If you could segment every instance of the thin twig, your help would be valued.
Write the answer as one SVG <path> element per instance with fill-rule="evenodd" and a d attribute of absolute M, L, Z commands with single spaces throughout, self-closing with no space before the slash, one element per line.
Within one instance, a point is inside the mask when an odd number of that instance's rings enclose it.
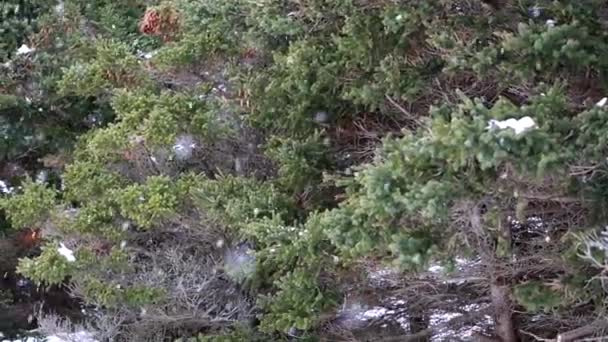
<path fill-rule="evenodd" d="M 591 338 L 584 338 L 577 341 L 581 342 L 593 342 L 604 341 L 608 341 L 608 335 L 604 336 Z"/>
<path fill-rule="evenodd" d="M 534 200 L 543 201 L 547 201 L 563 203 L 578 203 L 583 202 L 588 200 L 583 199 L 579 198 L 563 196 L 549 195 L 541 195 L 527 194 L 523 194 L 522 197 L 527 199 Z"/>
<path fill-rule="evenodd" d="M 409 119 L 414 122 L 419 126 L 423 126 L 422 122 L 413 115 L 402 106 L 400 105 L 387 94 L 385 94 L 386 99 L 394 106 L 402 112 Z"/>
<path fill-rule="evenodd" d="M 544 338 L 538 336 L 530 332 L 524 331 L 525 330 L 520 330 L 521 333 L 529 336 L 533 338 L 537 341 L 546 342 L 554 342 L 558 341 L 556 339 L 552 339 Z"/>

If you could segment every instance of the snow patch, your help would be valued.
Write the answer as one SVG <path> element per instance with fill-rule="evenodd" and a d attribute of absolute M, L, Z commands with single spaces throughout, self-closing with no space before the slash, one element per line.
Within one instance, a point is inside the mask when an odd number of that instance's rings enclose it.
<path fill-rule="evenodd" d="M 359 318 L 364 320 L 373 319 L 378 319 L 388 314 L 389 313 L 387 309 L 383 307 L 375 307 L 373 308 L 365 311 L 359 315 Z"/>
<path fill-rule="evenodd" d="M 13 192 L 14 188 L 9 186 L 5 181 L 1 180 L 0 181 L 0 193 L 3 193 L 8 194 Z"/>
<path fill-rule="evenodd" d="M 444 272 L 444 267 L 443 267 L 439 265 L 435 264 L 435 265 L 430 266 L 427 270 L 432 273 L 439 274 Z"/>
<path fill-rule="evenodd" d="M 355 302 L 348 305 L 343 306 L 338 314 L 337 319 L 340 324 L 344 327 L 348 329 L 355 329 L 364 326 L 366 321 L 365 314 L 369 308 L 361 303 Z"/>
<path fill-rule="evenodd" d="M 368 270 L 368 279 L 371 284 L 376 287 L 382 287 L 390 285 L 395 284 L 398 277 L 399 272 L 395 269 L 386 267 L 387 268 L 383 268 L 373 269 Z"/>
<path fill-rule="evenodd" d="M 597 108 L 598 107 L 604 107 L 608 101 L 608 98 L 606 97 L 603 98 L 599 101 L 596 103 Z"/>
<path fill-rule="evenodd" d="M 73 333 L 61 333 L 45 337 L 37 338 L 39 337 L 28 337 L 23 339 L 9 340 L 2 340 L 2 342 L 65 342 L 99 342 L 94 337 L 92 333 L 85 331 L 80 331 Z M 1 334 L 0 337 L 4 337 Z"/>
<path fill-rule="evenodd" d="M 451 312 L 437 312 L 439 313 L 432 314 L 430 317 L 430 323 L 432 326 L 441 325 L 445 324 L 449 322 L 453 319 L 462 316 L 462 314 L 461 313 Z"/>
<path fill-rule="evenodd" d="M 94 337 L 92 333 L 84 331 L 74 333 L 66 334 L 60 334 L 54 335 L 47 337 L 47 342 L 76 342 L 74 341 L 83 342 L 98 342 Z"/>

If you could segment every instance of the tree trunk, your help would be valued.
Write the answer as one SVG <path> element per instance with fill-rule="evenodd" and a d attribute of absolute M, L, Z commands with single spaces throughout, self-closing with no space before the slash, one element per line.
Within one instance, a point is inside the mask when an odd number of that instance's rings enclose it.
<path fill-rule="evenodd" d="M 513 319 L 511 293 L 508 270 L 501 267 L 506 262 L 510 260 L 512 252 L 511 247 L 511 229 L 509 223 L 499 221 L 497 229 L 498 236 L 494 236 L 496 243 L 494 246 L 486 241 L 492 240 L 492 236 L 484 226 L 480 203 L 472 208 L 470 221 L 473 234 L 477 234 L 479 243 L 478 247 L 483 261 L 491 271 L 490 288 L 490 295 L 494 312 L 495 334 L 501 342 L 517 342 L 518 338 Z"/>
<path fill-rule="evenodd" d="M 492 304 L 493 304 L 495 325 L 496 335 L 500 338 L 502 342 L 516 342 L 518 339 L 516 334 L 512 316 L 511 299 L 511 293 L 509 285 L 502 284 L 498 279 L 493 279 L 490 287 Z"/>
<path fill-rule="evenodd" d="M 422 332 L 427 331 L 429 327 L 429 318 L 427 313 L 419 310 L 408 310 L 410 331 L 411 334 L 416 334 Z"/>
<path fill-rule="evenodd" d="M 510 223 L 503 221 L 498 221 L 498 234 L 497 249 L 495 252 L 495 259 L 492 265 L 492 272 L 490 288 L 490 293 L 494 311 L 495 326 L 496 334 L 502 342 L 517 342 L 518 340 L 513 320 L 511 293 L 511 287 L 509 283 L 511 276 L 510 271 L 501 267 L 504 263 L 511 259 L 512 255 L 512 240 Z"/>

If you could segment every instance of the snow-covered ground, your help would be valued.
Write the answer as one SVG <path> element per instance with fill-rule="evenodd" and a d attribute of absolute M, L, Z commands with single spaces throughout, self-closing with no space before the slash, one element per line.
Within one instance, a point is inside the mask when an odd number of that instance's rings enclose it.
<path fill-rule="evenodd" d="M 46 337 L 28 337 L 21 339 L 7 340 L 9 339 L 3 339 L 2 342 L 99 342 L 94 338 L 93 334 L 85 331 L 81 331 L 75 333 L 65 334 L 61 334 L 53 335 Z M 0 339 L 5 336 L 0 332 Z"/>
<path fill-rule="evenodd" d="M 336 322 L 343 328 L 351 330 L 366 330 L 375 327 L 388 329 L 397 326 L 405 333 L 411 333 L 410 323 L 411 319 L 406 298 L 398 296 L 384 296 L 382 291 L 393 286 L 399 286 L 401 276 L 399 271 L 393 268 L 379 265 L 371 265 L 367 270 L 369 284 L 377 290 L 377 301 L 362 301 L 352 298 L 343 306 L 338 315 Z M 432 308 L 426 312 L 429 325 L 431 332 L 430 341 L 449 341 L 455 338 L 467 340 L 473 339 L 475 334 L 483 332 L 490 328 L 493 324 L 492 318 L 487 314 L 489 303 L 480 302 L 466 305 L 455 303 L 452 309 L 448 304 L 445 309 Z M 477 278 L 466 272 L 481 266 L 481 260 L 458 257 L 454 259 L 454 268 L 449 272 L 445 265 L 438 262 L 431 263 L 423 277 L 429 277 L 440 283 L 456 283 L 461 284 Z M 475 318 L 471 321 L 467 314 L 473 314 Z"/>

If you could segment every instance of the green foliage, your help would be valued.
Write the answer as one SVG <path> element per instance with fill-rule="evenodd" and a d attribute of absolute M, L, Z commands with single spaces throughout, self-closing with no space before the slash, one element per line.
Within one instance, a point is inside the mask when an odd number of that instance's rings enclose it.
<path fill-rule="evenodd" d="M 293 327 L 303 330 L 308 330 L 316 326 L 319 319 L 319 314 L 332 307 L 336 302 L 336 294 L 329 284 L 321 282 L 321 274 L 332 274 L 335 270 L 335 257 L 332 253 L 333 249 L 324 231 L 320 215 L 312 214 L 304 224 L 296 226 L 288 226 L 275 217 L 252 223 L 248 226 L 246 231 L 252 239 L 258 243 L 260 251 L 256 254 L 258 261 L 258 278 L 263 282 L 270 282 L 279 289 L 277 293 L 264 296 L 260 299 L 260 305 L 267 310 L 262 323 L 263 331 L 271 332 L 275 330 L 286 331 Z"/>
<path fill-rule="evenodd" d="M 552 70 L 562 66 L 576 66 L 593 64 L 597 62 L 597 58 L 592 49 L 601 49 L 597 42 L 592 41 L 585 27 L 579 27 L 575 21 L 573 24 L 567 24 L 559 25 L 553 28 L 543 26 L 532 28 L 522 23 L 518 28 L 517 37 L 511 36 L 507 36 L 503 42 L 504 54 L 517 54 L 522 61 L 518 71 L 525 72 Z M 582 47 L 581 44 L 590 44 Z"/>
<path fill-rule="evenodd" d="M 91 202 L 103 198 L 103 195 L 108 193 L 109 190 L 119 188 L 125 183 L 119 176 L 108 171 L 104 170 L 104 166 L 96 163 L 85 161 L 80 161 L 72 164 L 67 167 L 64 176 L 64 185 L 67 190 L 65 195 L 67 199 L 74 201 L 85 202 Z"/>
<path fill-rule="evenodd" d="M 601 79 L 606 74 L 606 36 L 599 1 L 541 1 L 543 16 L 529 16 L 526 1 L 501 9 L 489 9 L 474 1 L 409 1 L 405 2 L 311 1 L 186 1 L 98 0 L 88 3 L 67 0 L 62 18 L 49 12 L 24 28 L 25 19 L 39 17 L 44 5 L 27 14 L 16 13 L 12 4 L 2 14 L 0 42 L 10 48 L 0 59 L 11 59 L 11 67 L 2 66 L 0 106 L 0 159 L 33 159 L 61 149 L 68 155 L 61 192 L 30 181 L 24 183 L 22 192 L 0 200 L 14 228 L 37 227 L 45 222 L 61 236 L 80 242 L 75 263 L 58 254 L 56 242 L 47 241 L 39 257 L 23 259 L 18 270 L 38 283 L 55 284 L 77 278 L 87 303 L 133 311 L 145 304 L 164 306 L 168 294 L 138 278 L 127 284 L 122 280 L 140 272 L 142 258 L 156 260 L 169 241 L 188 234 L 207 237 L 204 243 L 188 245 L 183 252 L 214 264 L 231 252 L 223 241 L 251 243 L 252 250 L 244 269 L 221 268 L 222 284 L 238 283 L 249 296 L 255 297 L 261 325 L 240 329 L 240 322 L 222 321 L 192 341 L 274 340 L 294 328 L 314 335 L 325 312 L 334 312 L 342 280 L 339 266 L 351 272 L 360 260 L 393 261 L 405 270 L 418 271 L 435 262 L 462 256 L 489 258 L 493 262 L 512 262 L 519 253 L 544 253 L 543 261 L 572 250 L 573 241 L 555 239 L 555 251 L 543 245 L 538 252 L 519 249 L 511 223 L 537 215 L 554 225 L 550 212 L 561 204 L 585 217 L 588 209 L 607 208 L 605 166 L 608 119 L 606 107 L 590 106 L 603 90 Z M 561 283 L 542 283 L 546 275 L 533 273 L 530 282 L 511 277 L 515 299 L 529 311 L 568 312 L 567 303 L 587 302 L 604 311 L 605 292 L 589 278 L 594 273 L 582 267 L 564 267 L 576 262 L 572 256 L 558 262 Z M 265 157 L 275 162 L 256 179 L 241 177 L 228 164 L 245 150 L 244 146 L 265 146 Z M 147 6 L 172 12 L 178 22 L 170 36 L 155 37 L 138 34 L 138 25 Z M 28 33 L 42 28 L 35 40 L 37 52 L 24 56 L 9 55 Z M 194 151 L 188 160 L 178 158 L 175 145 L 185 136 Z M 523 132 L 497 126 L 522 118 L 535 122 Z M 550 238 L 583 228 L 578 221 L 565 228 L 556 224 Z M 92 113 L 104 119 L 86 129 L 81 122 Z M 359 166 L 349 153 L 354 148 L 366 161 Z M 375 159 L 368 158 L 373 144 L 382 136 Z M 583 255 L 593 268 L 606 260 Z M 593 253 L 602 254 L 604 246 L 596 238 Z M 353 135 L 353 143 L 343 143 L 342 135 Z M 69 149 L 75 136 L 80 136 L 74 152 Z M 246 141 L 251 130 L 263 136 Z M 318 120 L 317 113 L 326 112 L 327 120 Z M 141 58 L 142 49 L 154 57 Z M 5 30 L 13 23 L 20 31 Z M 477 237 L 486 244 L 475 247 Z"/>
<path fill-rule="evenodd" d="M 282 277 L 278 282 L 278 291 L 271 299 L 267 298 L 261 298 L 262 306 L 267 306 L 268 313 L 264 317 L 261 326 L 262 331 L 271 332 L 277 330 L 286 332 L 293 327 L 303 330 L 307 330 L 315 325 L 315 318 L 325 310 L 335 304 L 334 299 L 321 289 L 319 284 L 310 275 L 308 270 L 297 269 Z"/>
<path fill-rule="evenodd" d="M 608 124 L 608 111 L 604 108 L 596 107 L 593 108 L 582 113 L 578 116 L 580 123 L 581 134 L 578 138 L 577 143 L 584 148 L 584 152 L 592 157 L 596 162 L 603 162 L 608 141 L 608 137 L 605 133 L 604 127 Z"/>
<path fill-rule="evenodd" d="M 72 143 L 80 128 L 65 127 L 69 119 L 64 117 L 63 110 L 64 104 L 60 102 L 51 102 L 33 103 L 31 98 L 7 95 L 0 98 L 0 160 L 6 161 L 13 160 L 31 155 L 42 155 L 66 148 Z M 74 108 L 68 108 L 69 113 L 73 115 L 72 120 L 77 121 L 81 120 L 84 115 L 80 110 L 88 110 L 89 106 L 85 103 L 74 103 Z M 55 120 L 48 120 L 49 116 L 54 116 Z M 63 114 L 59 114 L 60 110 Z"/>
<path fill-rule="evenodd" d="M 563 305 L 563 297 L 557 292 L 552 290 L 540 282 L 528 282 L 528 283 L 517 285 L 514 290 L 514 295 L 519 304 L 525 307 L 529 312 L 536 312 L 543 311 L 547 313 L 561 305 Z"/>
<path fill-rule="evenodd" d="M 302 140 L 298 140 L 291 138 L 277 138 L 269 143 L 268 155 L 279 165 L 279 183 L 283 189 L 292 191 L 295 193 L 302 192 L 312 185 L 321 183 L 323 171 L 331 168 L 331 163 L 328 156 L 330 147 L 324 141 L 321 134 L 318 132 Z"/>
<path fill-rule="evenodd" d="M 490 108 L 485 107 L 481 101 L 465 99 L 458 105 L 451 107 L 445 106 L 434 109 L 428 131 L 422 131 L 416 135 L 406 134 L 403 138 L 386 140 L 379 159 L 356 174 L 350 186 L 350 195 L 340 208 L 326 213 L 323 223 L 332 241 L 347 255 L 365 255 L 373 252 L 382 255 L 388 250 L 402 265 L 419 268 L 437 253 L 438 249 L 452 233 L 446 232 L 444 228 L 450 219 L 450 211 L 455 203 L 491 195 L 514 196 L 510 189 L 495 189 L 501 167 L 509 165 L 519 171 L 532 177 L 540 176 L 552 169 L 558 175 L 560 163 L 573 157 L 572 150 L 563 143 L 568 137 L 569 132 L 552 117 L 561 110 L 559 92 L 553 91 L 533 99 L 528 106 L 517 107 L 502 99 Z M 510 116 L 519 117 L 534 113 L 537 128 L 519 135 L 510 129 L 499 130 L 487 128 L 491 119 L 499 120 Z"/>
<path fill-rule="evenodd" d="M 119 230 L 115 227 L 113 218 L 120 212 L 114 203 L 107 199 L 100 199 L 86 204 L 82 204 L 77 210 L 69 209 L 61 213 L 55 213 L 54 218 L 55 223 L 66 233 L 87 234 L 109 238 L 116 241 L 121 235 Z"/>
<path fill-rule="evenodd" d="M 54 190 L 42 184 L 37 183 L 31 180 L 27 180 L 22 186 L 23 188 L 21 192 L 12 196 L 0 200 L 0 207 L 5 210 L 7 216 L 11 223 L 12 227 L 17 229 L 26 228 L 33 228 L 41 224 L 46 220 L 49 213 L 55 204 L 55 200 L 56 194 Z"/>
<path fill-rule="evenodd" d="M 152 145 L 162 146 L 173 145 L 178 134 L 186 132 L 190 132 L 211 141 L 229 132 L 216 116 L 215 108 L 209 103 L 202 101 L 191 94 L 164 92 L 158 95 L 148 92 L 138 91 L 136 92 L 119 92 L 113 101 L 113 107 L 124 129 L 138 132 Z"/>
<path fill-rule="evenodd" d="M 457 47 L 454 56 L 450 61 L 451 67 L 470 69 L 484 76 L 497 71 L 505 83 L 532 79 L 537 75 L 547 76 L 566 70 L 576 73 L 581 71 L 583 67 L 591 66 L 604 74 L 606 66 L 601 57 L 605 53 L 606 47 L 603 30 L 598 25 L 599 18 L 596 11 L 599 5 L 595 0 L 583 5 L 571 3 L 550 2 L 543 9 L 543 19 L 521 21 L 511 27 L 507 27 L 495 33 L 499 40 L 489 39 L 483 44 L 478 41 L 472 41 L 469 46 L 463 46 L 468 42 L 455 42 L 446 36 L 434 38 L 438 45 Z"/>
<path fill-rule="evenodd" d="M 233 331 L 225 332 L 218 334 L 210 335 L 212 334 L 200 334 L 196 337 L 184 338 L 177 339 L 175 342 L 238 342 L 242 341 L 261 342 L 267 341 L 269 337 L 265 336 L 254 330 L 248 327 L 244 326 L 237 326 Z"/>
<path fill-rule="evenodd" d="M 110 307 L 114 307 L 126 305 L 127 306 L 139 307 L 145 304 L 154 303 L 162 299 L 163 293 L 157 289 L 137 285 L 124 287 L 119 284 L 110 284 L 102 282 L 93 278 L 84 280 L 84 294 L 88 300 L 99 305 Z"/>
<path fill-rule="evenodd" d="M 11 292 L 7 290 L 1 290 L 0 293 L 0 307 L 5 307 L 9 305 L 14 301 L 13 296 Z"/>
<path fill-rule="evenodd" d="M 59 3 L 34 1 L 3 3 L 2 9 L 9 8 L 18 9 L 17 14 L 11 9 L 7 12 L 21 23 L 7 19 L 1 23 L 11 26 L 4 33 L 12 36 L 17 29 L 19 37 L 10 43 L 0 38 L 0 45 L 5 42 L 12 47 L 2 50 L 10 55 L 1 58 L 5 62 L 0 70 L 0 87 L 3 93 L 9 94 L 14 98 L 10 102 L 2 101 L 0 120 L 0 158 L 4 160 L 26 159 L 30 162 L 51 153 L 69 150 L 77 135 L 82 134 L 87 128 L 86 118 L 95 116 L 97 125 L 102 124 L 112 116 L 102 101 L 87 97 L 66 96 L 57 92 L 58 82 L 62 77 L 62 68 L 74 65 L 75 61 L 89 59 L 94 51 L 94 45 L 87 34 L 89 22 L 83 17 L 78 5 L 69 0 Z M 34 50 L 27 54 L 16 55 L 17 43 L 26 45 Z M 24 30 L 23 24 L 29 28 Z"/>
<path fill-rule="evenodd" d="M 104 31 L 104 35 L 128 44 L 134 48 L 147 49 L 155 47 L 159 45 L 159 40 L 152 37 L 142 36 L 138 29 L 138 25 L 144 12 L 147 2 L 139 0 L 112 1 L 101 0 L 88 3 L 84 6 L 88 17 L 98 22 L 100 29 Z"/>
<path fill-rule="evenodd" d="M 139 185 L 130 185 L 123 190 L 115 194 L 118 205 L 119 204 L 121 213 L 127 218 L 132 220 L 144 229 L 148 229 L 155 225 L 162 223 L 162 220 L 170 218 L 174 213 L 179 203 L 180 195 L 172 185 L 172 181 L 166 177 L 158 176 L 148 178 L 145 184 Z"/>
<path fill-rule="evenodd" d="M 79 96 L 99 96 L 115 88 L 124 88 L 128 87 L 143 88 L 150 86 L 149 76 L 144 72 L 143 68 L 132 51 L 132 48 L 125 44 L 111 41 L 101 41 L 95 45 L 95 54 L 92 60 L 77 62 L 64 71 L 62 79 L 58 85 L 60 93 L 65 94 L 75 94 Z"/>
<path fill-rule="evenodd" d="M 227 176 L 214 180 L 204 180 L 195 186 L 193 195 L 198 205 L 203 208 L 214 218 L 225 224 L 235 228 L 245 228 L 250 222 L 255 222 L 265 217 L 278 217 L 288 220 L 292 215 L 291 211 L 292 202 L 288 197 L 282 194 L 271 184 L 263 183 L 250 179 Z"/>
<path fill-rule="evenodd" d="M 58 245 L 54 244 L 50 244 L 43 247 L 41 255 L 35 258 L 36 259 L 25 258 L 20 261 L 17 271 L 32 280 L 38 284 L 56 285 L 62 283 L 69 276 L 74 275 L 76 265 L 72 262 L 68 261 L 65 257 L 58 252 Z"/>
<path fill-rule="evenodd" d="M 27 2 L 11 0 L 12 1 L 3 1 L 0 5 L 0 61 L 4 61 L 8 58 L 12 56 L 17 49 L 21 44 L 26 43 L 26 37 L 39 29 L 37 19 L 51 7 L 49 2 L 41 0 L 27 1 Z"/>
<path fill-rule="evenodd" d="M 128 131 L 122 124 L 111 124 L 106 127 L 94 131 L 88 134 L 81 136 L 78 148 L 75 152 L 75 156 L 82 158 L 82 160 L 90 161 L 98 164 L 123 159 L 123 153 L 129 144 L 129 138 Z"/>
<path fill-rule="evenodd" d="M 327 237 L 321 215 L 314 213 L 302 224 L 293 226 L 287 225 L 276 217 L 261 220 L 249 224 L 246 229 L 247 236 L 260 245 L 261 249 L 257 254 L 259 268 L 258 272 L 264 280 L 274 280 L 291 271 L 293 267 L 302 267 L 312 271 L 323 265 L 323 270 L 329 273 L 333 272 L 333 249 Z"/>
<path fill-rule="evenodd" d="M 414 269 L 420 269 L 424 266 L 427 265 L 431 258 L 438 254 L 438 249 L 431 238 L 422 232 L 415 232 L 418 234 L 412 234 L 409 236 L 394 237 L 396 241 L 390 246 L 394 254 L 399 256 L 398 259 L 399 264 Z"/>

